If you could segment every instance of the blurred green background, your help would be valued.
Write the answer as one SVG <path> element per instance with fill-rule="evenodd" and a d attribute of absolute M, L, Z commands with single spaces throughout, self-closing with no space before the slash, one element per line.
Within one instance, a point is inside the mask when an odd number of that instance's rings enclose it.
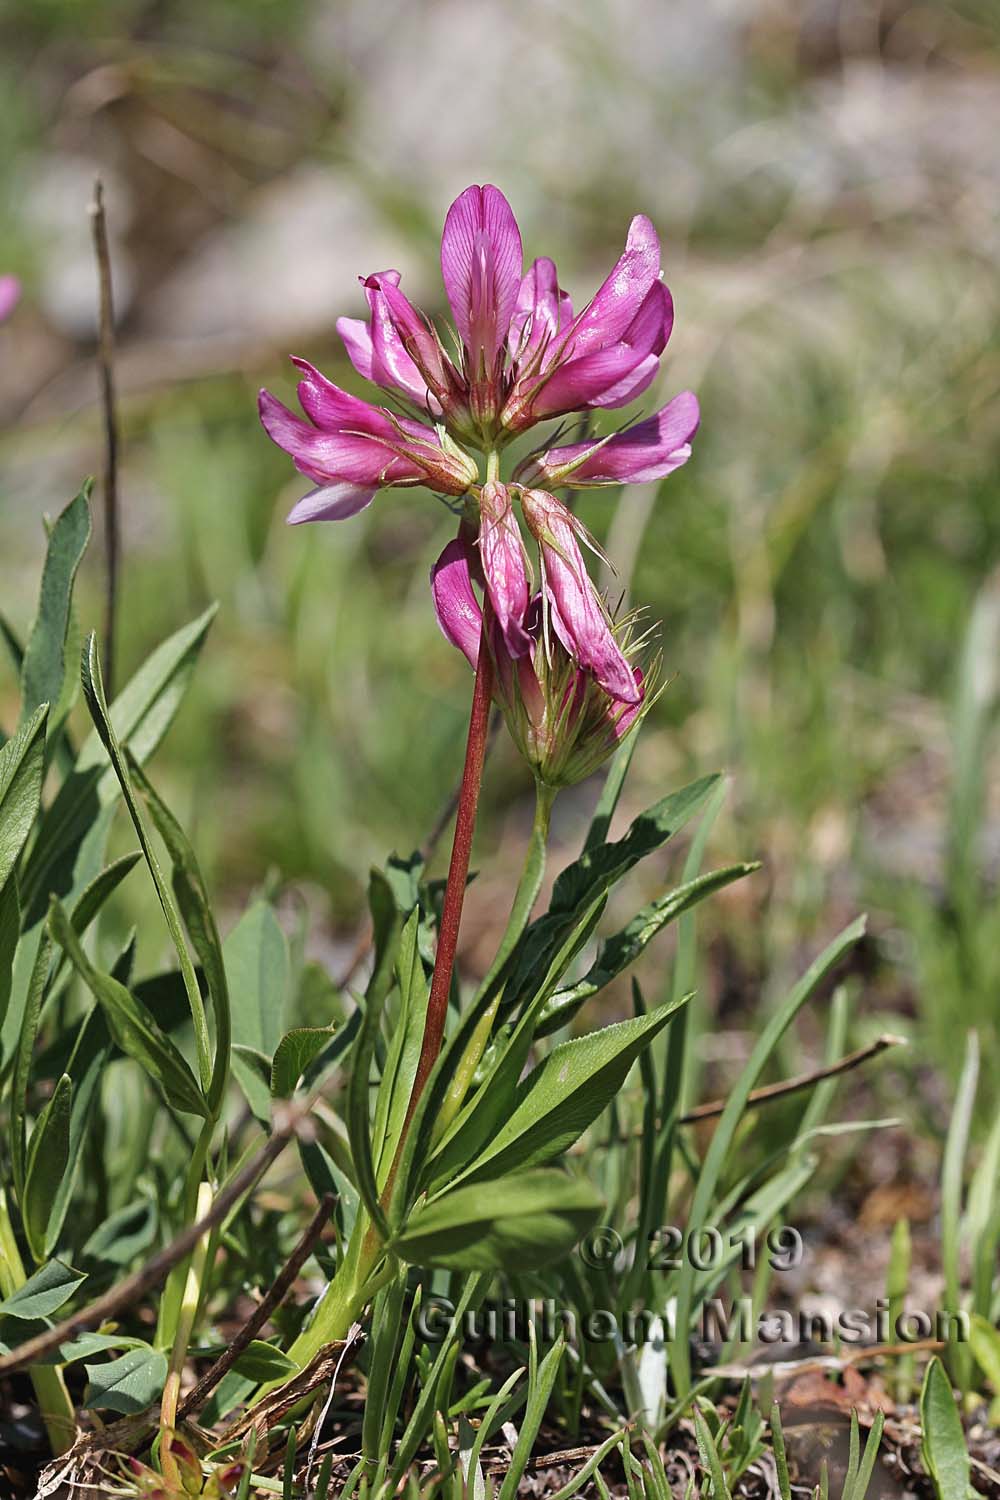
<path fill-rule="evenodd" d="M 645 727 L 624 815 L 695 774 L 723 766 L 733 775 L 729 809 L 713 838 L 721 855 L 763 858 L 764 870 L 706 911 L 706 995 L 723 1016 L 782 983 L 849 914 L 868 907 L 874 932 L 860 1028 L 922 1026 L 934 1060 L 957 1064 L 961 1030 L 976 1023 L 995 1047 L 1000 956 L 993 880 L 1000 855 L 1000 791 L 991 741 L 998 645 L 1000 298 L 1000 14 L 992 0 L 761 0 L 537 0 L 531 6 L 478 0 L 7 0 L 0 23 L 0 267 L 23 277 L 23 302 L 0 334 L 2 611 L 23 630 L 33 612 L 46 512 L 55 512 L 102 461 L 93 354 L 96 298 L 88 210 L 95 173 L 105 179 L 119 313 L 125 555 L 120 672 L 213 598 L 222 606 L 190 700 L 158 758 L 157 780 L 190 829 L 230 920 L 268 874 L 286 883 L 289 912 L 308 911 L 311 950 L 337 971 L 356 944 L 368 864 L 424 840 L 460 770 L 470 676 L 435 628 L 425 578 L 454 524 L 423 492 L 388 492 L 353 523 L 289 531 L 282 518 L 303 489 L 256 424 L 256 387 L 290 397 L 289 352 L 359 390 L 332 329 L 337 315 L 363 312 L 358 275 L 395 265 L 415 301 L 442 313 L 436 242 L 447 203 L 469 182 L 495 181 L 514 203 L 528 256 L 552 254 L 579 306 L 603 278 L 637 210 L 656 220 L 678 316 L 658 398 L 694 386 L 704 409 L 693 461 L 661 486 L 583 496 L 581 510 L 654 620 L 672 681 Z M 470 970 L 488 961 L 531 819 L 528 779 L 501 737 L 492 758 L 463 950 Z M 554 830 L 564 857 L 576 848 L 597 782 L 562 797 Z M 100 545 L 85 563 L 82 624 L 100 620 Z M 0 716 L 13 719 L 17 683 L 2 671 Z"/>

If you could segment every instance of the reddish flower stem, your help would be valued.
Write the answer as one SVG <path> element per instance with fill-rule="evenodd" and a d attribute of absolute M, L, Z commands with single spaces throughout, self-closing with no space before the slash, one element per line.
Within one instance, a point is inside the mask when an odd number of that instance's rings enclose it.
<path fill-rule="evenodd" d="M 421 1051 L 415 1074 L 401 1139 L 406 1135 L 412 1117 L 441 1047 L 463 906 L 485 754 L 495 669 L 486 641 L 486 613 L 480 641 L 462 781 L 460 790 L 452 849 L 439 929 L 438 941 Z"/>

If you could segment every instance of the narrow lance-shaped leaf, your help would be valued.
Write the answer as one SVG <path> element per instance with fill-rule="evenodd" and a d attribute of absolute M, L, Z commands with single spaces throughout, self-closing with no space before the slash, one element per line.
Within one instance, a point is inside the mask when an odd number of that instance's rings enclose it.
<path fill-rule="evenodd" d="M 939 1500 L 970 1500 L 970 1463 L 962 1421 L 947 1373 L 939 1358 L 935 1355 L 928 1364 L 920 1397 L 920 1415 L 922 1431 L 922 1454 L 925 1466 L 933 1482 Z"/>
<path fill-rule="evenodd" d="M 80 492 L 59 515 L 50 533 L 42 575 L 38 610 L 24 653 L 21 674 L 22 723 L 43 703 L 56 705 L 63 696 L 66 673 L 65 652 L 70 621 L 74 580 L 90 537 L 91 527 L 88 501 L 92 485 L 89 480 Z M 54 712 L 49 733 L 58 728 Z"/>
<path fill-rule="evenodd" d="M 591 846 L 557 877 L 548 911 L 529 926 L 517 951 L 516 966 L 504 996 L 504 1009 L 522 999 L 540 968 L 544 969 L 576 914 L 604 895 L 641 860 L 670 840 L 702 806 L 720 779 L 716 774 L 702 779 L 666 797 L 635 819 L 621 840 Z"/>
<path fill-rule="evenodd" d="M 0 1033 L 7 1014 L 11 992 L 14 959 L 20 932 L 20 905 L 17 879 L 15 874 L 0 890 Z M 0 1060 L 2 1060 L 2 1049 L 0 1049 Z"/>
<path fill-rule="evenodd" d="M 415 907 L 404 927 L 400 938 L 397 967 L 400 1002 L 399 1015 L 395 1025 L 378 1094 L 373 1129 L 373 1150 L 377 1158 L 380 1186 L 384 1182 L 394 1156 L 408 1107 L 414 1078 L 421 1051 L 429 994 L 419 947 L 420 911 Z"/>
<path fill-rule="evenodd" d="M 59 872 L 74 867 L 78 847 L 99 814 L 117 795 L 117 781 L 104 745 L 95 728 L 81 747 L 72 773 L 65 780 L 44 817 L 24 873 L 22 897 L 26 910 L 37 904 L 44 919 L 50 889 L 64 890 L 58 883 Z M 119 743 L 128 746 L 136 761 L 145 762 L 163 738 L 182 700 L 216 610 L 215 606 L 163 642 L 149 657 L 121 691 L 110 708 L 110 720 Z"/>
<path fill-rule="evenodd" d="M 580 980 L 556 991 L 541 1014 L 536 1034 L 542 1037 L 568 1023 L 586 1000 L 610 983 L 639 957 L 651 940 L 666 926 L 711 894 L 759 868 L 757 863 L 739 863 L 701 876 L 684 884 L 643 908 L 625 927 L 604 941 L 592 967 Z"/>
<path fill-rule="evenodd" d="M 82 684 L 89 711 L 112 764 L 150 872 L 169 933 L 177 954 L 192 1017 L 202 1091 L 208 1094 L 212 1083 L 211 1047 L 204 1006 L 178 913 L 150 840 L 135 797 L 125 759 L 111 723 L 106 702 L 95 633 L 91 633 L 85 644 L 81 667 Z"/>
<path fill-rule="evenodd" d="M 540 1165 L 565 1151 L 598 1117 L 620 1089 L 638 1055 L 669 1022 L 676 1006 L 665 1006 L 652 1013 L 605 1027 L 589 1035 L 560 1044 L 520 1084 L 511 1113 L 476 1161 L 462 1174 L 462 1178 L 497 1177 L 514 1170 Z"/>
<path fill-rule="evenodd" d="M 496 1270 L 510 1267 L 535 1268 L 560 1259 L 598 1220 L 605 1207 L 602 1198 L 589 1183 L 554 1169 L 541 1169 L 456 1188 L 413 1212 L 391 1245 L 395 1253 L 410 1263 L 468 1271 Z"/>
<path fill-rule="evenodd" d="M 4 888 L 20 857 L 32 828 L 40 805 L 44 763 L 45 729 L 49 705 L 43 703 L 0 750 L 0 893 Z"/>
<path fill-rule="evenodd" d="M 572 924 L 539 983 L 536 977 L 536 992 L 520 1018 L 505 1048 L 501 1050 L 476 1093 L 460 1112 L 438 1145 L 431 1161 L 431 1188 L 437 1187 L 454 1179 L 463 1168 L 480 1153 L 509 1115 L 519 1080 L 529 1053 L 538 1017 L 556 984 L 580 948 L 589 938 L 604 909 L 605 899 L 602 893 Z M 461 1037 L 466 1043 L 479 1008 L 487 1005 L 489 998 L 486 992 L 465 1018 L 454 1040 L 456 1045 Z M 461 1052 L 452 1059 L 449 1049 L 449 1064 L 457 1065 Z"/>
<path fill-rule="evenodd" d="M 22 1216 L 30 1250 L 37 1263 L 43 1261 L 52 1248 L 49 1244 L 49 1220 L 69 1161 L 70 1141 L 70 1123 L 73 1091 L 71 1079 L 65 1073 L 57 1083 L 55 1091 L 36 1121 L 28 1146 Z"/>
<path fill-rule="evenodd" d="M 126 752 L 129 766 L 172 861 L 172 881 L 174 893 L 189 936 L 206 978 L 215 1020 L 215 1049 L 212 1074 L 207 1093 L 210 1110 L 214 1116 L 220 1112 L 228 1081 L 232 1035 L 230 999 L 223 950 L 210 899 L 194 849 L 177 820 L 153 787 L 140 764 L 130 752 Z"/>
<path fill-rule="evenodd" d="M 282 1035 L 282 1018 L 287 997 L 289 965 L 287 940 L 271 906 L 262 900 L 253 903 L 228 935 L 223 948 L 228 987 L 231 998 L 233 1040 L 243 1046 L 254 1048 L 271 1059 Z"/>
<path fill-rule="evenodd" d="M 206 1102 L 182 1055 L 170 1039 L 125 987 L 112 977 L 96 970 L 87 957 L 61 904 L 54 900 L 50 916 L 50 925 L 53 937 L 65 950 L 74 966 L 104 1010 L 111 1031 L 122 1051 L 134 1058 L 163 1090 L 169 1102 L 177 1109 L 205 1117 L 208 1112 Z"/>

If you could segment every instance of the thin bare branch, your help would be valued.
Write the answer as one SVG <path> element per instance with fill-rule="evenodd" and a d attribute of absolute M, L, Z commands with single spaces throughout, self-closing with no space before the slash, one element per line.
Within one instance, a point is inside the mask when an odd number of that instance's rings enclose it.
<path fill-rule="evenodd" d="M 846 1055 L 835 1063 L 802 1075 L 754 1090 L 747 1099 L 747 1108 L 753 1108 L 804 1090 L 824 1080 L 850 1071 L 887 1049 L 906 1044 L 906 1039 L 892 1034 L 883 1034 L 866 1046 Z M 702 1105 L 679 1117 L 679 1124 L 692 1124 L 722 1115 L 728 1100 L 721 1099 Z"/>
<path fill-rule="evenodd" d="M 99 313 L 97 358 L 104 423 L 105 446 L 103 483 L 106 578 L 103 665 L 109 698 L 113 693 L 115 659 L 114 654 L 121 551 L 118 486 L 118 459 L 119 439 L 114 370 L 115 335 L 112 272 L 102 183 L 99 178 L 95 181 L 93 198 L 90 208 L 93 240 L 98 272 L 99 296 Z"/>

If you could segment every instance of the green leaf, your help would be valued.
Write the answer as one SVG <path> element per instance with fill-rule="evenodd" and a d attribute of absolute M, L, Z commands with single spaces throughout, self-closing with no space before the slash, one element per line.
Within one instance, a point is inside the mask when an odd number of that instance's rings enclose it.
<path fill-rule="evenodd" d="M 216 1025 L 214 1060 L 207 1093 L 208 1103 L 214 1117 L 220 1112 L 228 1081 L 232 1035 L 232 1023 L 228 984 L 222 947 L 209 896 L 195 852 L 181 826 L 151 784 L 137 760 L 128 754 L 130 769 L 171 859 L 173 890 L 188 933 L 206 979 Z"/>
<path fill-rule="evenodd" d="M 529 1324 L 530 1352 L 529 1394 L 525 1413 L 506 1474 L 497 1500 L 515 1500 L 549 1403 L 565 1350 L 564 1337 L 560 1335 L 541 1363 L 537 1365 L 534 1325 Z"/>
<path fill-rule="evenodd" d="M 542 884 L 546 863 L 547 843 L 554 792 L 539 782 L 536 786 L 536 806 L 530 843 L 505 930 L 496 954 L 479 987 L 479 994 L 491 992 L 495 984 L 502 975 L 524 934 Z"/>
<path fill-rule="evenodd" d="M 652 1013 L 606 1027 L 581 1038 L 559 1044 L 519 1086 L 512 1112 L 475 1162 L 462 1174 L 462 1178 L 498 1177 L 515 1170 L 541 1165 L 566 1150 L 603 1111 L 619 1090 L 638 1055 L 667 1024 L 677 1007 L 665 1006 Z"/>
<path fill-rule="evenodd" d="M 371 1068 L 379 1026 L 382 997 L 372 993 L 370 986 L 347 1088 L 345 1116 L 359 1194 L 381 1236 L 388 1238 L 388 1228 L 381 1204 L 372 1151 L 372 1128 L 369 1106 Z"/>
<path fill-rule="evenodd" d="M 20 933 L 20 905 L 16 874 L 0 889 L 0 1031 L 6 1018 L 11 992 L 14 959 Z"/>
<path fill-rule="evenodd" d="M 610 983 L 640 955 L 651 940 L 666 926 L 712 893 L 760 868 L 758 863 L 740 863 L 712 872 L 689 881 L 643 908 L 625 927 L 604 941 L 597 958 L 588 973 L 576 983 L 557 990 L 542 1012 L 535 1036 L 543 1036 L 568 1022 L 585 1001 Z"/>
<path fill-rule="evenodd" d="M 108 1216 L 88 1238 L 82 1248 L 81 1257 L 123 1267 L 129 1265 L 137 1256 L 150 1247 L 156 1237 L 156 1216 L 154 1205 L 147 1199 L 139 1199 L 128 1204 Z"/>
<path fill-rule="evenodd" d="M 53 1207 L 69 1162 L 70 1144 L 70 1123 L 73 1091 L 72 1080 L 64 1073 L 59 1080 L 52 1096 L 38 1117 L 28 1145 L 22 1215 L 30 1250 L 36 1261 L 41 1262 L 50 1251 L 48 1228 Z"/>
<path fill-rule="evenodd" d="M 74 867 L 77 850 L 101 809 L 112 803 L 118 792 L 117 780 L 101 738 L 95 729 L 81 747 L 72 773 L 65 780 L 44 818 L 25 870 L 22 895 L 25 907 L 40 901 L 44 913 L 50 889 L 59 889 L 58 872 Z M 137 762 L 145 762 L 165 735 L 182 700 L 215 612 L 215 606 L 163 642 L 148 659 L 111 704 L 109 719 L 119 743 L 128 747 Z"/>
<path fill-rule="evenodd" d="M 116 809 L 109 805 L 98 813 L 74 848 L 67 853 L 66 862 L 52 870 L 52 884 L 42 903 L 34 900 L 29 904 L 25 899 L 24 871 L 19 871 L 19 887 L 22 909 L 22 930 L 13 965 L 10 1004 L 0 1032 L 0 1071 L 5 1071 L 19 1043 L 33 970 L 38 950 L 46 930 L 50 895 L 58 894 L 66 907 L 74 912 L 87 890 L 99 877 L 104 864 L 107 839 Z M 24 865 L 25 871 L 33 864 L 37 838 Z M 43 835 L 47 818 L 43 812 L 38 837 Z"/>
<path fill-rule="evenodd" d="M 696 1401 L 692 1408 L 696 1437 L 701 1463 L 711 1478 L 713 1500 L 731 1500 L 730 1491 L 726 1481 L 717 1447 L 703 1414 L 701 1404 Z"/>
<path fill-rule="evenodd" d="M 143 1340 L 118 1333 L 114 1334 L 104 1334 L 85 1331 L 59 1345 L 42 1363 L 72 1364 L 110 1350 L 124 1348 L 148 1348 Z"/>
<path fill-rule="evenodd" d="M 639 736 L 631 733 L 621 744 L 609 764 L 599 800 L 590 824 L 584 846 L 584 853 L 605 843 Z"/>
<path fill-rule="evenodd" d="M 23 1195 L 26 1169 L 26 1131 L 27 1097 L 33 1053 L 44 991 L 49 972 L 52 949 L 51 940 L 45 935 L 38 946 L 24 1007 L 11 1088 L 11 1112 L 9 1142 L 12 1173 L 18 1195 Z"/>
<path fill-rule="evenodd" d="M 174 1044 L 126 988 L 115 979 L 94 969 L 86 955 L 61 904 L 53 899 L 50 915 L 50 930 L 103 1009 L 111 1032 L 122 1051 L 137 1061 L 162 1090 L 172 1106 L 179 1110 L 205 1117 L 208 1112 L 206 1102 L 185 1060 Z"/>
<path fill-rule="evenodd" d="M 934 1356 L 927 1366 L 920 1399 L 923 1462 L 933 1482 L 939 1500 L 969 1500 L 970 1486 L 970 1468 L 968 1451 L 961 1419 L 949 1379 L 939 1358 Z"/>
<path fill-rule="evenodd" d="M 951 1312 L 957 1312 L 961 1305 L 960 1243 L 963 1182 L 979 1072 L 979 1047 L 976 1031 L 967 1033 L 963 1065 L 949 1124 L 942 1165 L 940 1215 L 940 1251 L 944 1282 L 944 1307 Z M 952 1345 L 947 1351 L 947 1363 L 958 1384 L 965 1390 L 968 1376 L 968 1351 L 964 1345 Z"/>
<path fill-rule="evenodd" d="M 136 850 L 118 858 L 100 872 L 85 888 L 72 909 L 73 927 L 81 935 L 96 917 L 114 892 L 139 861 L 142 855 Z"/>
<path fill-rule="evenodd" d="M 273 1098 L 289 1098 L 294 1092 L 299 1080 L 334 1035 L 337 1028 L 331 1026 L 320 1028 L 296 1028 L 286 1033 L 281 1039 L 275 1052 L 270 1075 L 270 1092 Z"/>
<path fill-rule="evenodd" d="M 288 942 L 271 906 L 258 900 L 246 912 L 226 939 L 223 951 L 232 1011 L 233 1041 L 245 1047 L 252 1047 L 270 1059 L 274 1054 L 280 1040 L 289 980 Z"/>
<path fill-rule="evenodd" d="M 589 1183 L 551 1168 L 538 1170 L 457 1188 L 414 1211 L 390 1247 L 408 1263 L 467 1271 L 486 1271 L 506 1268 L 531 1269 L 559 1260 L 598 1220 L 604 1209 L 603 1199 Z"/>
<path fill-rule="evenodd" d="M 429 995 L 419 944 L 420 911 L 415 907 L 402 930 L 397 957 L 397 974 L 400 1002 L 378 1095 L 373 1130 L 373 1153 L 378 1163 L 379 1184 L 383 1184 L 393 1161 L 406 1114 L 422 1046 Z"/>
<path fill-rule="evenodd" d="M 592 932 L 604 909 L 605 898 L 602 894 L 565 929 L 562 944 L 554 953 L 542 979 L 534 978 L 535 995 L 521 1016 L 505 1048 L 498 1049 L 498 1055 L 479 1088 L 455 1119 L 437 1146 L 432 1163 L 432 1188 L 450 1180 L 483 1150 L 509 1115 L 533 1039 L 538 1015 L 551 994 L 556 983 Z M 484 992 L 466 1014 L 447 1049 L 449 1060 L 460 1045 L 466 1045 L 479 1018 L 477 1012 L 488 1004 L 488 992 Z M 462 1055 L 459 1051 L 453 1060 L 458 1061 Z"/>
<path fill-rule="evenodd" d="M 561 873 L 554 885 L 550 912 L 572 912 L 593 899 L 598 890 L 607 891 L 642 859 L 663 845 L 700 809 L 721 777 L 715 773 L 663 798 L 634 820 L 624 837 L 617 842 L 594 845 Z"/>
<path fill-rule="evenodd" d="M 231 1367 L 237 1374 L 251 1379 L 258 1383 L 271 1380 L 285 1380 L 301 1368 L 275 1345 L 264 1340 L 252 1339 L 245 1349 L 237 1358 Z M 228 1349 L 226 1344 L 216 1344 L 190 1350 L 189 1358 L 214 1361 Z"/>
<path fill-rule="evenodd" d="M 255 1117 L 267 1128 L 271 1125 L 271 1098 L 270 1085 L 272 1064 L 270 1058 L 258 1049 L 240 1044 L 233 1044 L 231 1057 L 232 1071 Z"/>
<path fill-rule="evenodd" d="M 17 863 L 30 833 L 40 806 L 44 764 L 45 733 L 48 705 L 43 703 L 0 750 L 0 892 L 4 888 Z"/>
<path fill-rule="evenodd" d="M 990 1419 L 995 1426 L 1000 1412 L 1000 1329 L 979 1314 L 973 1314 L 970 1321 L 969 1334 L 969 1343 L 973 1356 L 994 1391 L 994 1401 L 991 1408 Z"/>
<path fill-rule="evenodd" d="M 621 841 L 594 844 L 560 874 L 555 883 L 548 911 L 529 927 L 517 952 L 516 967 L 504 998 L 505 1009 L 528 993 L 538 972 L 544 970 L 574 917 L 604 895 L 640 861 L 668 841 L 702 806 L 721 778 L 712 774 L 664 798 L 634 820 Z"/>
<path fill-rule="evenodd" d="M 51 969 L 51 941 L 43 935 L 37 947 L 35 962 L 22 1012 L 13 1079 L 10 1145 L 14 1180 L 19 1192 L 23 1192 L 25 1164 L 25 1122 L 28 1087 L 41 1007 Z M 133 866 L 138 856 L 130 855 L 121 858 L 98 875 L 83 891 L 74 907 L 72 917 L 73 930 L 81 936 L 110 895 Z M 75 1163 L 81 1142 L 83 1121 L 89 1111 L 96 1079 L 91 1070 L 90 1085 L 82 1096 L 74 1099 L 73 1112 L 76 1124 L 71 1129 L 70 1164 Z M 71 1183 L 66 1179 L 57 1201 L 61 1205 L 52 1229 L 57 1234 L 65 1214 L 65 1202 Z M 79 1082 L 78 1069 L 67 1067 L 75 1086 Z"/>
<path fill-rule="evenodd" d="M 85 1364 L 88 1383 L 82 1403 L 87 1409 L 109 1410 L 128 1415 L 142 1412 L 152 1405 L 162 1393 L 167 1373 L 167 1358 L 161 1351 L 146 1346 L 129 1350 L 119 1358 L 100 1364 Z"/>
<path fill-rule="evenodd" d="M 71 1298 L 78 1287 L 86 1279 L 85 1274 L 54 1258 L 39 1269 L 16 1291 L 0 1304 L 0 1315 L 30 1321 L 48 1318 Z"/>
<path fill-rule="evenodd" d="M 154 884 L 164 919 L 178 958 L 191 1013 L 198 1060 L 198 1070 L 202 1091 L 208 1095 L 212 1081 L 211 1046 L 204 1006 L 176 906 L 165 880 L 136 801 L 127 764 L 110 720 L 105 695 L 95 633 L 87 638 L 82 655 L 81 676 L 84 695 L 93 721 L 110 759 Z"/>
<path fill-rule="evenodd" d="M 70 622 L 73 587 L 76 573 L 91 535 L 89 500 L 91 485 L 90 481 L 60 514 L 50 532 L 41 582 L 38 612 L 24 652 L 21 675 L 22 701 L 22 723 L 43 703 L 58 704 L 62 696 L 66 674 L 66 643 Z M 57 728 L 54 711 L 50 732 Z"/>

